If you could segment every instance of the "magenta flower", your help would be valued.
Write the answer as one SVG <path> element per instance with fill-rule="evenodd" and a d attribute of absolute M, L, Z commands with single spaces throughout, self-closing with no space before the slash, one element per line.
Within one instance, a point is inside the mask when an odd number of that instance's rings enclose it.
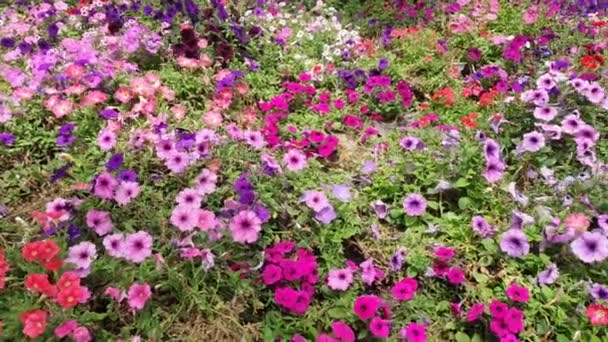
<path fill-rule="evenodd" d="M 455 254 L 455 250 L 452 248 L 441 246 L 434 249 L 434 257 L 442 261 L 447 261 L 451 259 Z"/>
<path fill-rule="evenodd" d="M 356 339 L 355 333 L 349 325 L 341 321 L 334 321 L 331 325 L 333 334 L 339 341 L 344 342 L 354 342 Z"/>
<path fill-rule="evenodd" d="M 265 267 L 262 273 L 262 278 L 265 285 L 271 285 L 276 283 L 282 279 L 282 271 L 281 267 L 272 264 Z"/>
<path fill-rule="evenodd" d="M 464 274 L 464 273 L 461 269 L 457 268 L 452 268 L 448 271 L 447 276 L 447 278 L 450 283 L 454 285 L 457 285 L 463 283 L 465 279 Z"/>
<path fill-rule="evenodd" d="M 411 300 L 414 296 L 416 292 L 418 285 L 417 281 L 412 278 L 406 277 L 394 285 L 390 292 L 392 296 L 399 301 L 407 301 Z"/>
<path fill-rule="evenodd" d="M 401 329 L 400 336 L 409 342 L 427 342 L 427 337 L 426 328 L 424 325 L 417 323 L 410 323 L 405 327 Z"/>
<path fill-rule="evenodd" d="M 512 284 L 507 288 L 506 293 L 507 297 L 511 300 L 515 302 L 527 303 L 528 302 L 530 298 L 528 289 L 524 287 L 522 287 L 516 284 Z"/>
<path fill-rule="evenodd" d="M 357 297 L 354 303 L 354 307 L 353 309 L 355 313 L 360 319 L 365 320 L 369 319 L 375 316 L 376 312 L 382 304 L 382 300 L 378 297 L 374 295 L 364 295 Z"/>
<path fill-rule="evenodd" d="M 478 320 L 484 314 L 485 310 L 485 305 L 482 303 L 476 303 L 478 304 L 473 304 L 469 311 L 467 312 L 466 317 L 467 321 L 469 322 L 473 322 Z"/>
<path fill-rule="evenodd" d="M 390 333 L 390 321 L 381 318 L 376 316 L 372 318 L 372 319 L 369 323 L 369 329 L 373 336 L 377 338 L 385 339 L 389 337 Z"/>

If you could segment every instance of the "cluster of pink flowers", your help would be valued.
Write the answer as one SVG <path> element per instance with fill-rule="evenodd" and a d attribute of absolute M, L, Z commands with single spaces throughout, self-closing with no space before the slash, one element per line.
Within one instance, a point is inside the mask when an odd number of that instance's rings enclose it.
<path fill-rule="evenodd" d="M 490 330 L 499 338 L 501 342 L 516 342 L 520 341 L 516 335 L 524 330 L 524 315 L 523 311 L 514 306 L 510 306 L 502 301 L 494 300 L 489 304 L 490 318 Z M 527 303 L 529 300 L 529 294 L 527 289 L 512 283 L 506 291 L 507 298 L 516 303 Z M 467 322 L 475 322 L 481 319 L 485 312 L 485 305 L 482 303 L 476 303 L 470 308 L 466 315 Z"/>
<path fill-rule="evenodd" d="M 439 246 L 434 249 L 434 256 L 436 260 L 434 264 L 427 274 L 436 277 L 446 278 L 448 282 L 453 285 L 458 285 L 462 284 L 465 280 L 465 276 L 464 272 L 461 268 L 455 267 L 451 267 L 448 262 L 453 258 L 455 254 L 455 250 L 451 248 L 442 246 Z"/>
<path fill-rule="evenodd" d="M 274 288 L 274 298 L 276 303 L 282 308 L 292 313 L 298 314 L 302 314 L 306 312 L 312 300 L 318 278 L 318 273 L 316 257 L 310 250 L 303 248 L 298 248 L 295 252 L 295 257 L 289 257 L 295 247 L 295 242 L 289 241 L 277 243 L 270 247 L 264 249 L 265 263 L 262 272 L 262 280 L 265 285 Z"/>
<path fill-rule="evenodd" d="M 123 301 L 126 297 L 129 308 L 134 311 L 142 311 L 148 301 L 152 295 L 152 291 L 150 285 L 143 283 L 133 283 L 131 285 L 126 293 L 117 288 L 113 287 L 109 287 L 105 290 L 104 294 L 109 297 L 113 298 L 115 300 L 119 303 Z"/>
<path fill-rule="evenodd" d="M 116 201 L 121 206 L 129 203 L 134 199 L 139 196 L 141 190 L 139 184 L 135 181 L 116 179 L 111 173 L 104 171 L 95 178 L 93 189 L 94 195 L 100 198 L 109 200 L 112 199 Z"/>

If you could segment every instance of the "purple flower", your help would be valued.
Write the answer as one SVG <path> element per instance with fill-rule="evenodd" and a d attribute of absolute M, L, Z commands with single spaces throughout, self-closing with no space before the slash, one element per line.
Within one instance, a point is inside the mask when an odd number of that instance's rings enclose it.
<path fill-rule="evenodd" d="M 598 215 L 597 218 L 597 224 L 604 234 L 608 234 L 608 215 L 604 214 L 602 215 Z"/>
<path fill-rule="evenodd" d="M 486 160 L 495 159 L 499 159 L 500 157 L 500 145 L 494 140 L 489 138 L 485 140 L 484 145 L 484 156 Z"/>
<path fill-rule="evenodd" d="M 559 271 L 556 265 L 556 264 L 553 263 L 549 265 L 547 269 L 543 271 L 538 274 L 537 278 L 539 285 L 544 285 L 551 284 L 555 282 L 559 276 Z"/>
<path fill-rule="evenodd" d="M 405 211 L 408 216 L 422 216 L 426 211 L 427 203 L 424 197 L 418 193 L 414 193 L 407 196 L 403 201 L 403 207 Z"/>
<path fill-rule="evenodd" d="M 350 201 L 352 197 L 349 186 L 342 184 L 332 185 L 333 196 L 340 201 L 346 203 Z"/>
<path fill-rule="evenodd" d="M 499 159 L 491 159 L 487 160 L 485 169 L 483 173 L 483 176 L 488 182 L 493 183 L 498 181 L 502 179 L 504 171 L 506 167 L 504 163 Z"/>
<path fill-rule="evenodd" d="M 122 153 L 117 153 L 111 156 L 111 157 L 106 164 L 106 167 L 108 171 L 112 171 L 116 170 L 122 166 L 124 160 L 123 155 Z"/>
<path fill-rule="evenodd" d="M 527 237 L 523 231 L 519 229 L 511 229 L 503 234 L 500 242 L 500 246 L 501 250 L 510 256 L 518 258 L 525 256 L 529 253 L 530 247 Z"/>
<path fill-rule="evenodd" d="M 315 218 L 319 221 L 325 224 L 329 224 L 330 223 L 336 218 L 336 214 L 334 209 L 333 206 L 329 205 L 329 206 L 325 207 L 319 211 L 315 214 Z"/>
<path fill-rule="evenodd" d="M 134 170 L 130 169 L 127 169 L 120 171 L 117 176 L 117 179 L 121 181 L 128 182 L 137 182 L 137 174 Z"/>
<path fill-rule="evenodd" d="M 529 152 L 537 152 L 541 150 L 545 145 L 545 138 L 541 133 L 533 131 L 528 133 L 524 134 L 523 139 L 521 143 L 518 147 L 518 150 L 522 152 L 526 151 Z"/>
<path fill-rule="evenodd" d="M 379 219 L 385 219 L 388 213 L 388 210 L 389 206 L 382 201 L 380 200 L 376 200 L 376 201 L 371 204 L 371 205 L 375 212 Z"/>
<path fill-rule="evenodd" d="M 483 216 L 474 216 L 472 219 L 471 225 L 474 232 L 481 236 L 485 238 L 494 235 L 494 227 L 487 222 Z"/>
<path fill-rule="evenodd" d="M 608 287 L 605 286 L 600 284 L 594 283 L 596 284 L 592 284 L 589 288 L 589 293 L 594 300 L 608 300 Z"/>
<path fill-rule="evenodd" d="M 401 147 L 407 150 L 412 151 L 417 150 L 421 150 L 424 148 L 424 144 L 419 138 L 413 137 L 406 137 L 402 139 L 401 138 L 400 145 Z"/>
<path fill-rule="evenodd" d="M 511 229 L 522 229 L 527 225 L 533 224 L 535 221 L 533 217 L 524 213 L 514 210 L 512 214 L 511 227 Z"/>
<path fill-rule="evenodd" d="M 99 115 L 103 117 L 103 118 L 107 120 L 112 119 L 118 117 L 118 113 L 116 110 L 109 108 L 105 108 L 107 109 L 100 110 Z"/>
<path fill-rule="evenodd" d="M 13 134 L 9 132 L 0 132 L 0 144 L 7 145 L 5 146 L 10 146 L 14 144 L 15 140 L 15 138 Z"/>
<path fill-rule="evenodd" d="M 395 253 L 391 258 L 389 261 L 389 265 L 392 270 L 395 271 L 399 271 L 402 269 L 404 261 L 405 261 L 406 252 L 404 248 L 403 247 L 399 247 Z"/>
<path fill-rule="evenodd" d="M 480 60 L 482 55 L 482 53 L 480 49 L 476 48 L 470 48 L 467 52 L 467 56 L 472 62 L 476 62 Z"/>
<path fill-rule="evenodd" d="M 537 119 L 542 120 L 547 122 L 552 120 L 557 116 L 558 112 L 557 108 L 550 106 L 539 106 L 541 107 L 536 107 L 533 113 L 533 116 Z"/>
<path fill-rule="evenodd" d="M 573 253 L 582 261 L 586 263 L 600 262 L 604 260 L 608 257 L 608 239 L 600 233 L 592 232 L 584 232 L 570 244 Z"/>

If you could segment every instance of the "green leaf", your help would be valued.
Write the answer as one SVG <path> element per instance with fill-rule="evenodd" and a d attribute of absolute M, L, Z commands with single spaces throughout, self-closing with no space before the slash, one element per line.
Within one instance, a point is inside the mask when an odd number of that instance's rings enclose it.
<path fill-rule="evenodd" d="M 466 187 L 470 184 L 466 178 L 459 178 L 454 184 L 455 187 L 460 188 Z"/>
<path fill-rule="evenodd" d="M 470 337 L 466 334 L 462 332 L 457 332 L 455 335 L 455 341 L 458 342 L 471 342 L 471 341 Z"/>
<path fill-rule="evenodd" d="M 471 339 L 471 342 L 482 342 L 482 339 L 480 335 L 476 333 Z"/>
<path fill-rule="evenodd" d="M 472 202 L 470 198 L 466 197 L 461 197 L 458 201 L 458 207 L 462 210 L 464 210 L 470 207 L 471 207 Z"/>
<path fill-rule="evenodd" d="M 542 288 L 541 286 L 541 291 L 544 297 L 548 300 L 550 300 L 554 298 L 555 296 L 555 291 L 554 291 L 548 287 L 544 286 Z"/>
<path fill-rule="evenodd" d="M 350 314 L 350 310 L 346 310 L 345 308 L 341 307 L 334 307 L 336 308 L 329 309 L 327 313 L 332 318 L 337 319 L 341 319 L 348 318 Z"/>

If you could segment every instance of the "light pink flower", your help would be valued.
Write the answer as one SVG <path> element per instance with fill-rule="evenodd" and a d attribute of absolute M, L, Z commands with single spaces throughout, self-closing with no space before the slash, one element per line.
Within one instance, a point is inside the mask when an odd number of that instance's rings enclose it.
<path fill-rule="evenodd" d="M 128 298 L 128 303 L 129 307 L 135 311 L 139 311 L 143 309 L 146 303 L 151 296 L 151 287 L 147 284 L 133 283 L 130 287 L 127 294 Z"/>

